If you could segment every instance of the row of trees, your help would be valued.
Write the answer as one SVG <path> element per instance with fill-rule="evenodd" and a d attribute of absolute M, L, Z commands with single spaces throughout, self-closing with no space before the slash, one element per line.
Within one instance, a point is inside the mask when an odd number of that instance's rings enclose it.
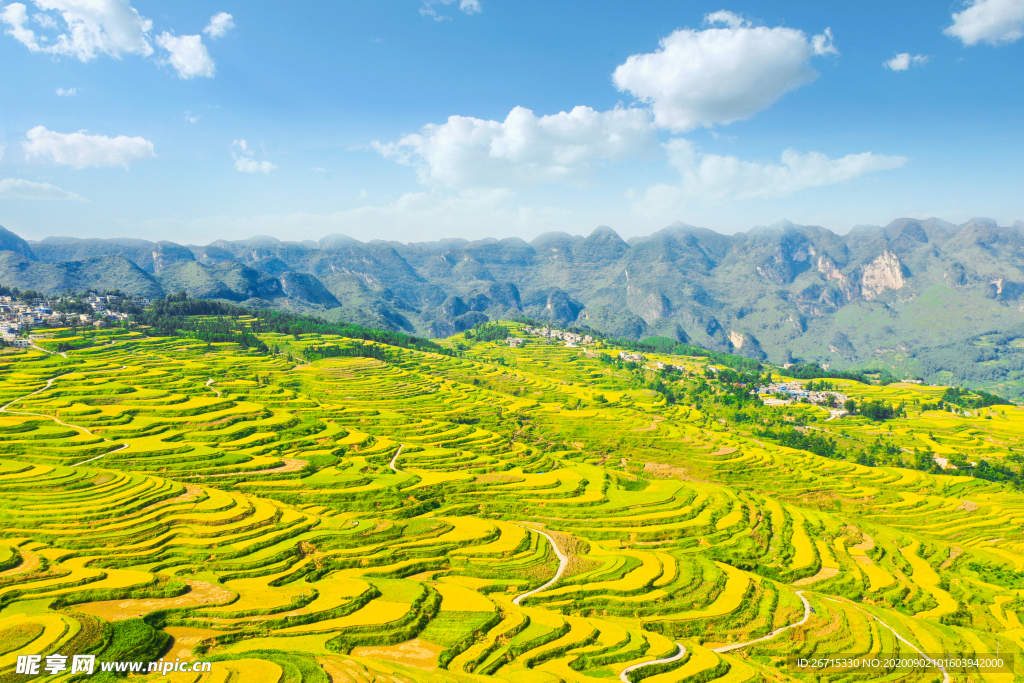
<path fill-rule="evenodd" d="M 4 285 L 0 285 L 0 296 L 9 296 L 15 299 L 19 299 L 30 300 L 38 298 L 44 298 L 45 295 L 32 289 L 21 290 L 17 287 L 9 287 Z"/>
<path fill-rule="evenodd" d="M 511 335 L 511 331 L 507 326 L 492 322 L 478 323 L 472 330 L 467 330 L 464 336 L 468 339 L 475 339 L 482 342 L 493 342 L 508 339 Z"/>
<path fill-rule="evenodd" d="M 215 300 L 189 299 L 184 291 L 154 302 L 151 307 L 132 316 L 132 322 L 147 327 L 150 333 L 159 336 L 182 336 L 210 342 L 236 342 L 247 348 L 255 348 L 263 353 L 269 350 L 256 335 L 268 333 L 291 335 L 297 340 L 304 334 L 335 335 L 417 350 L 450 355 L 454 352 L 427 339 L 401 333 L 369 328 L 346 322 L 330 322 L 318 317 L 305 316 L 276 310 L 255 310 Z M 347 354 L 346 347 L 326 346 L 312 353 L 343 355 Z M 357 353 L 377 353 L 366 349 Z M 369 349 L 374 345 L 364 345 Z"/>
<path fill-rule="evenodd" d="M 899 381 L 888 369 L 872 369 L 841 371 L 829 370 L 824 369 L 820 364 L 813 362 L 796 364 L 786 369 L 786 374 L 796 379 L 807 380 L 825 378 L 851 380 L 866 384 L 877 382 L 884 385 Z"/>
<path fill-rule="evenodd" d="M 958 387 L 951 387 L 946 389 L 939 403 L 940 407 L 943 402 L 949 404 L 957 405 L 964 408 L 971 409 L 976 409 L 996 405 L 1010 405 L 1011 402 L 996 395 L 980 390 L 969 390 Z"/>

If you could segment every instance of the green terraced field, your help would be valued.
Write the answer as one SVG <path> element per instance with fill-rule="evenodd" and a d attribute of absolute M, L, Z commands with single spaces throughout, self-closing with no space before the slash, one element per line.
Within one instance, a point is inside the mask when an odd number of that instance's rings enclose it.
<path fill-rule="evenodd" d="M 828 412 L 805 404 L 778 408 L 735 404 L 699 358 L 659 358 L 689 368 L 668 378 L 674 396 L 650 388 L 656 373 L 529 336 L 521 349 L 458 337 L 442 343 L 469 346 L 460 358 L 386 346 L 379 355 L 302 361 L 312 351 L 351 340 L 262 335 L 272 355 L 239 347 L 113 330 L 64 355 L 33 349 L 6 352 L 0 362 L 0 682 L 28 680 L 13 671 L 18 654 L 93 653 L 101 660 L 202 659 L 214 661 L 211 673 L 143 677 L 180 683 L 346 683 L 378 681 L 678 681 L 734 683 L 775 680 L 944 680 L 943 671 L 811 675 L 788 667 L 790 657 L 895 654 L 1017 654 L 1024 648 L 1024 496 L 1010 485 L 944 472 L 895 466 L 915 453 L 1019 467 L 1024 409 L 1005 405 L 956 413 L 928 409 L 943 389 L 916 385 L 875 386 L 835 380 L 850 397 L 905 405 L 907 416 L 880 424 L 858 416 L 826 421 Z M 764 430 L 792 424 L 838 443 L 841 457 L 824 457 L 778 444 Z M 1011 673 L 949 674 L 949 680 L 1008 681 L 1024 678 L 1024 658 Z M 857 464 L 851 454 L 869 451 L 888 467 Z"/>

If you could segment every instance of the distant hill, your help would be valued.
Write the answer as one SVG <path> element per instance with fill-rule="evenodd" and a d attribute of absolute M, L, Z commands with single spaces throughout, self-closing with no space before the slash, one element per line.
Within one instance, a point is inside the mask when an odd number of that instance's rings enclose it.
<path fill-rule="evenodd" d="M 610 335 L 637 338 L 662 336 L 775 362 L 813 361 L 839 368 L 870 365 L 939 382 L 963 382 L 1020 396 L 1024 375 L 1024 222 L 1006 228 L 981 217 L 958 226 L 936 218 L 921 220 L 903 218 L 884 226 L 859 226 L 842 236 L 823 228 L 783 222 L 728 236 L 681 223 L 627 242 L 603 225 L 586 237 L 550 232 L 527 242 L 517 238 L 408 243 L 376 240 L 364 243 L 339 234 L 316 241 L 290 242 L 264 236 L 238 241 L 217 240 L 204 247 L 131 239 L 50 238 L 29 244 L 6 229 L 0 233 L 0 283 L 51 292 L 89 287 L 150 294 L 184 289 L 190 294 L 304 312 L 407 332 L 445 337 L 484 320 L 526 316 L 564 326 L 587 325 Z"/>
<path fill-rule="evenodd" d="M 48 263 L 25 258 L 12 251 L 0 251 L 0 282 L 5 285 L 47 293 L 81 292 L 90 289 L 106 290 L 117 289 L 127 292 L 149 296 L 160 296 L 165 290 L 155 279 L 130 260 L 121 256 L 104 256 L 78 261 L 69 261 Z"/>
<path fill-rule="evenodd" d="M 9 251 L 29 259 L 35 258 L 33 253 L 27 242 L 17 235 L 0 226 L 0 252 Z"/>

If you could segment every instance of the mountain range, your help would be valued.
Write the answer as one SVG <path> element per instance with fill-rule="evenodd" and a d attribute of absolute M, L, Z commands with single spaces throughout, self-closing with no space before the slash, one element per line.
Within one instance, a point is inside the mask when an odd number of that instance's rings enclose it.
<path fill-rule="evenodd" d="M 991 219 L 976 218 L 958 226 L 936 218 L 918 220 L 903 218 L 884 226 L 857 226 L 843 236 L 821 227 L 779 223 L 728 236 L 678 222 L 649 236 L 624 239 L 604 225 L 585 237 L 555 231 L 526 242 L 517 238 L 406 243 L 378 240 L 366 242 L 335 234 L 316 241 L 283 241 L 263 235 L 240 241 L 217 240 L 206 246 L 128 239 L 83 239 L 55 236 L 31 243 L 0 227 L 0 284 L 54 294 L 91 288 L 155 296 L 184 289 L 191 296 L 224 299 L 255 307 L 271 306 L 435 337 L 448 336 L 487 320 L 524 316 L 562 326 L 588 326 L 610 335 L 635 338 L 661 336 L 773 362 L 816 361 L 836 368 L 876 366 L 938 382 L 960 382 L 1024 396 L 1024 223 L 1000 227 Z"/>

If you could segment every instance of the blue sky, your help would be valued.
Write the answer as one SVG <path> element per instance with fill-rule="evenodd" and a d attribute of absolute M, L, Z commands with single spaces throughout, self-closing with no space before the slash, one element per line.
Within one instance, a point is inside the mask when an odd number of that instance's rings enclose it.
<path fill-rule="evenodd" d="M 625 236 L 647 234 L 678 220 L 728 233 L 784 219 L 842 230 L 905 216 L 937 216 L 956 222 L 987 215 L 1006 225 L 1024 217 L 1024 126 L 1024 0 L 970 0 L 966 3 L 646 3 L 478 0 L 302 3 L 116 0 L 0 0 L 0 224 L 32 240 L 51 235 L 139 237 L 197 243 L 267 234 L 283 239 L 317 239 L 329 233 L 409 241 L 447 237 L 532 237 L 552 229 L 584 234 L 603 223 Z"/>

